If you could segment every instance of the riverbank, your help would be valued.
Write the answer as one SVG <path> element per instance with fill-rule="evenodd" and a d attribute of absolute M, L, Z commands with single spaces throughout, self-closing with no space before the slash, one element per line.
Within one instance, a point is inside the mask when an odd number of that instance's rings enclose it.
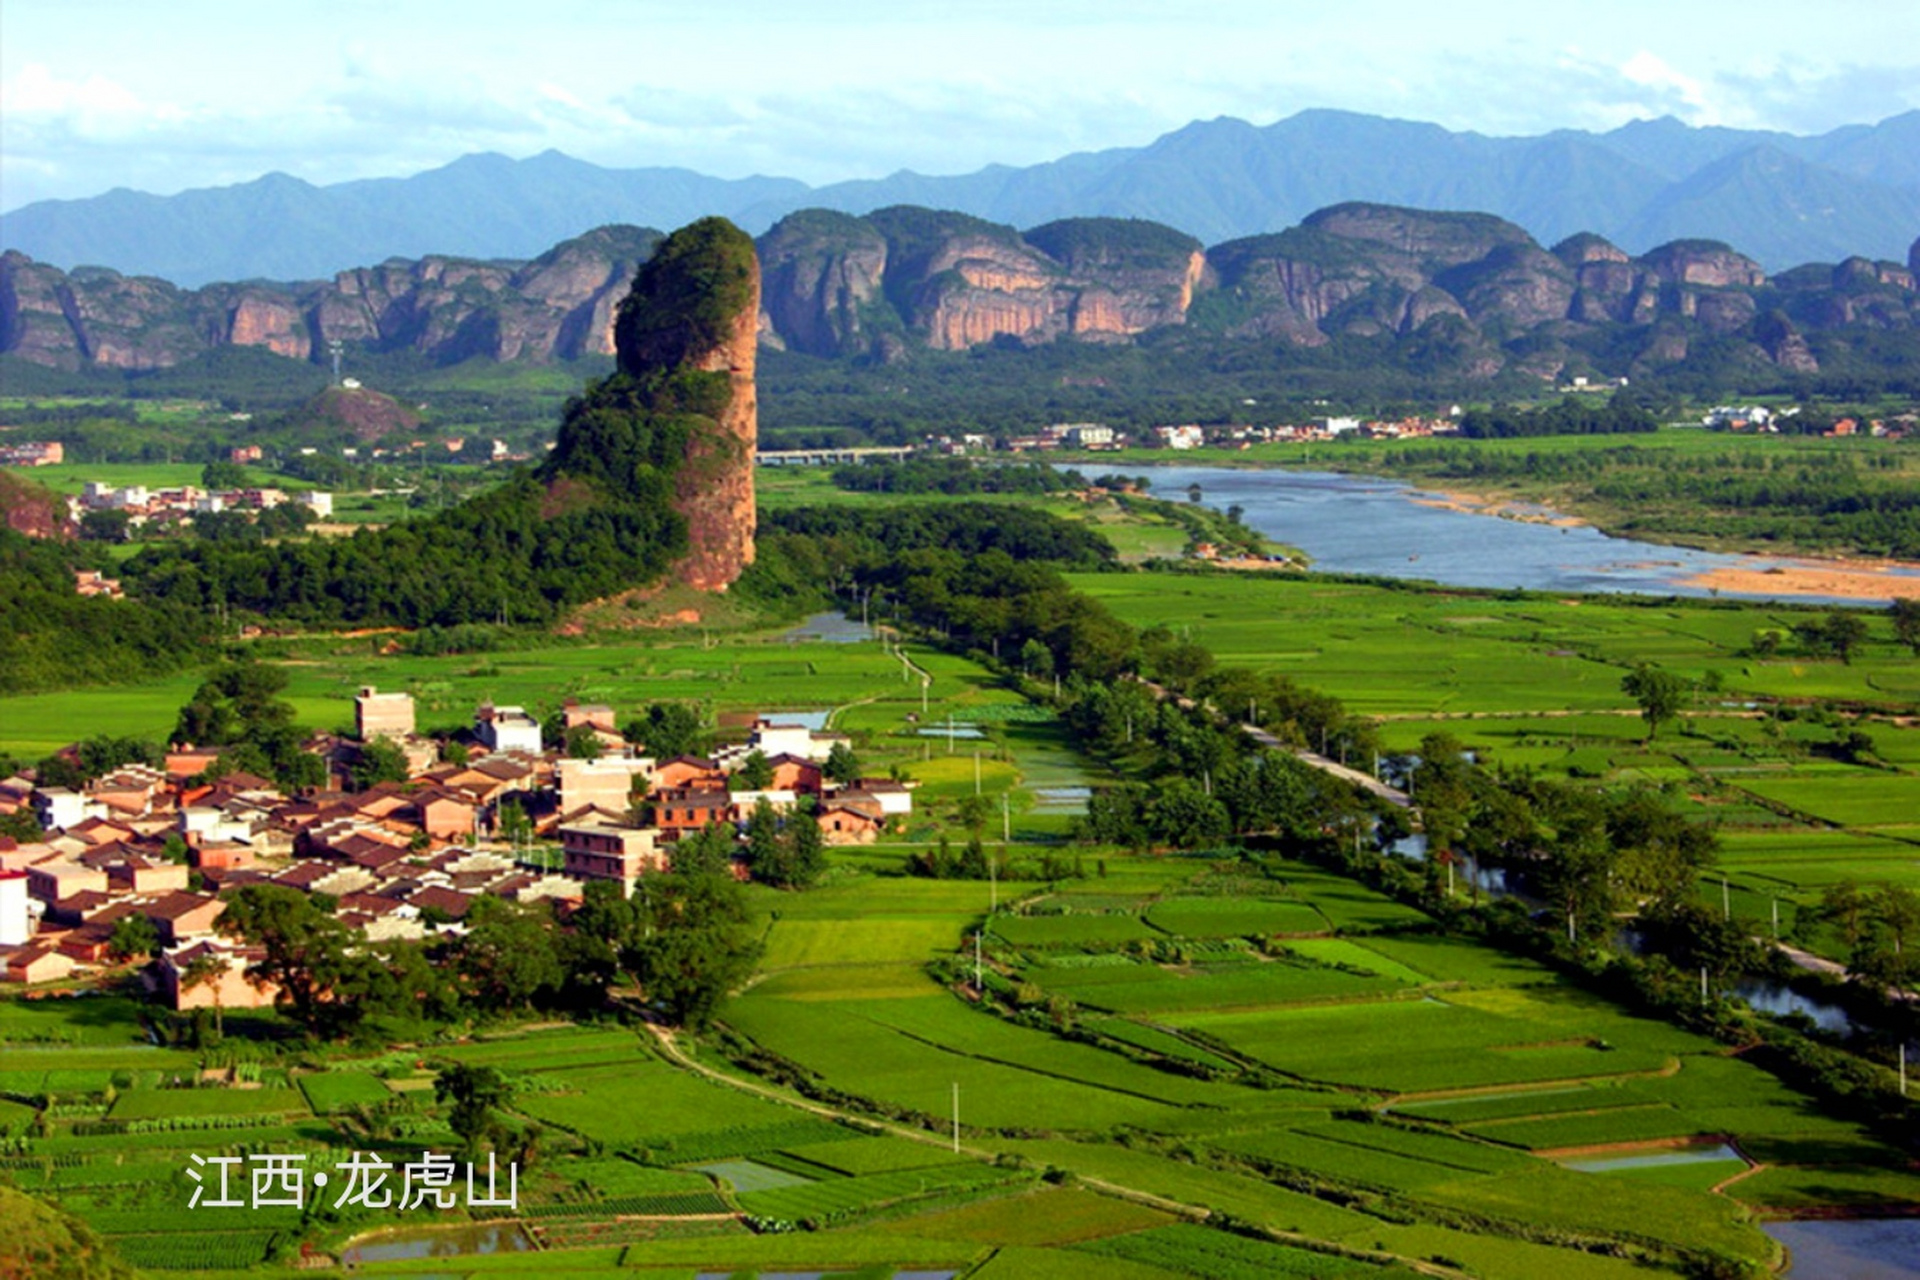
<path fill-rule="evenodd" d="M 1495 517 L 1562 528 L 1590 527 L 1591 522 L 1579 516 L 1571 515 L 1540 502 L 1519 500 L 1502 493 L 1476 493 L 1450 489 L 1446 490 L 1420 490 L 1410 499 L 1419 505 L 1469 514 Z"/>
<path fill-rule="evenodd" d="M 1920 598 L 1920 563 L 1899 561 L 1805 557 L 1782 561 L 1756 556 L 1754 566 L 1719 567 L 1694 574 L 1685 580 L 1688 585 L 1713 591 L 1789 596 L 1799 595 L 1858 600 L 1885 600 L 1899 598 Z"/>

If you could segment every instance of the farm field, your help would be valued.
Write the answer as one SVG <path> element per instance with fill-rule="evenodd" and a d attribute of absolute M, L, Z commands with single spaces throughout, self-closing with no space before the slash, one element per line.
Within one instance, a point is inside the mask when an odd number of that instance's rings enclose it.
<path fill-rule="evenodd" d="M 661 1059 L 646 1034 L 615 1026 L 537 1029 L 368 1058 L 344 1052 L 263 1089 L 161 1089 L 193 1056 L 138 1045 L 129 1002 L 60 1002 L 82 1025 L 64 1042 L 38 1009 L 37 1047 L 7 1050 L 7 1091 L 61 1081 L 76 1104 L 118 1093 L 112 1107 L 63 1115 L 10 1172 L 26 1190 L 48 1189 L 145 1267 L 245 1268 L 285 1254 L 300 1222 L 252 1214 L 216 1240 L 180 1211 L 189 1154 L 285 1147 L 320 1157 L 366 1142 L 355 1107 L 386 1098 L 393 1131 L 372 1146 L 397 1161 L 452 1142 L 415 1061 L 492 1064 L 514 1081 L 513 1115 L 541 1127 L 543 1158 L 522 1180 L 522 1217 L 545 1246 L 538 1270 L 935 1268 L 1062 1276 L 1141 1274 L 1204 1265 L 1249 1274 L 1408 1274 L 1407 1262 L 1442 1253 L 1492 1280 L 1545 1274 L 1621 1278 L 1646 1268 L 1563 1245 L 1596 1238 L 1668 1263 L 1698 1248 L 1763 1262 L 1774 1256 L 1745 1204 L 1814 1205 L 1829 1186 L 1853 1203 L 1907 1192 L 1893 1152 L 1710 1043 L 1573 991 L 1540 966 L 1425 931 L 1424 918 L 1352 883 L 1299 863 L 1232 864 L 1210 857 L 1109 857 L 1106 876 L 1045 885 L 991 885 L 904 878 L 875 853 L 810 894 L 754 894 L 776 937 L 759 981 L 721 1010 L 726 1025 L 869 1119 L 853 1127 L 803 1109 L 780 1087 L 763 1096 Z M 1594 1143 L 1668 1139 L 1733 1134 L 1746 1149 L 1791 1155 L 1748 1199 L 1713 1195 L 1693 1176 L 1587 1174 L 1561 1168 L 1548 1155 Z M 927 962 L 972 958 L 967 935 L 985 922 L 988 984 L 1030 1019 L 973 1006 Z M 1175 1222 L 1169 1206 L 1214 1207 L 1287 1235 L 1269 1245 Z M 1140 927 L 1127 938 L 1020 932 L 1017 924 L 1129 920 Z M 1213 993 L 1100 1013 L 1110 989 L 1187 990 Z M 792 1237 L 719 1231 L 738 1213 L 817 1227 Z M 365 1210 L 327 1227 L 329 1244 L 404 1220 Z M 468 1274 L 517 1274 L 506 1261 L 473 1256 L 457 1264 Z M 1314 936 L 1292 936 L 1293 916 L 1266 906 L 1311 910 Z M 963 1152 L 945 1144 L 958 1084 Z M 363 1274 L 414 1274 L 411 1262 L 363 1263 Z M 1109 1188 L 1159 1196 L 1153 1209 L 1109 1197 Z M 1498 1229 L 1458 1227 L 1463 1213 Z M 12 1002 L 0 1027 L 23 1023 Z"/>
<path fill-rule="evenodd" d="M 1210 648 L 1221 662 L 1282 674 L 1339 697 L 1355 711 L 1375 718 L 1387 749 L 1411 753 L 1428 733 L 1450 733 L 1488 764 L 1578 779 L 1648 781 L 1668 788 L 1676 804 L 1717 831 L 1723 852 L 1702 893 L 1718 906 L 1722 872 L 1730 879 L 1733 912 L 1766 934 L 1778 901 L 1784 931 L 1837 879 L 1920 888 L 1920 741 L 1920 661 L 1894 641 L 1889 624 L 1868 614 L 1868 640 L 1850 662 L 1784 652 L 1758 657 L 1753 647 L 1756 634 L 1786 635 L 1819 612 L 1809 607 L 1707 601 L 1545 597 L 1224 574 L 1158 576 L 1082 574 L 1073 581 L 1135 625 L 1166 625 Z M 1655 663 L 1697 685 L 1688 707 L 1652 739 L 1620 679 L 1642 661 Z M 1854 731 L 1871 743 L 1871 757 L 1848 763 L 1833 744 Z M 1834 937 L 1811 929 L 1796 939 L 1827 954 L 1843 954 Z"/>

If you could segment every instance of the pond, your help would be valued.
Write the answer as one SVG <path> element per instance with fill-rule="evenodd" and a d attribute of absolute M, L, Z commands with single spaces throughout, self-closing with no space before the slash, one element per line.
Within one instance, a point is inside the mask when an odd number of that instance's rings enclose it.
<path fill-rule="evenodd" d="M 373 1235 L 348 1245 L 341 1255 L 343 1265 L 351 1266 L 366 1263 L 530 1251 L 536 1246 L 526 1231 L 518 1223 L 492 1223 L 421 1229 Z"/>
<path fill-rule="evenodd" d="M 1146 466 L 1154 495 L 1176 500 L 1198 484 L 1203 504 L 1218 509 L 1240 506 L 1245 524 L 1281 542 L 1302 548 L 1320 571 L 1433 581 L 1452 586 L 1561 592 L 1634 592 L 1661 595 L 1710 596 L 1708 589 L 1686 585 L 1687 578 L 1713 568 L 1763 569 L 1776 561 L 1608 537 L 1593 528 L 1497 518 L 1434 505 L 1434 496 L 1402 482 L 1325 472 L 1207 467 Z"/>
<path fill-rule="evenodd" d="M 1913 1280 L 1920 1275 L 1920 1218 L 1833 1220 L 1767 1223 L 1763 1230 L 1789 1250 L 1790 1264 L 1785 1274 L 1791 1280 Z"/>
<path fill-rule="evenodd" d="M 1745 1163 L 1739 1152 L 1728 1144 L 1702 1145 L 1610 1157 L 1562 1161 L 1564 1167 L 1581 1172 L 1602 1173 L 1639 1169 L 1732 1161 Z"/>
<path fill-rule="evenodd" d="M 1848 1014 L 1837 1005 L 1803 995 L 1781 984 L 1752 980 L 1739 982 L 1734 993 L 1748 1003 L 1755 1011 L 1775 1016 L 1798 1013 L 1809 1017 L 1821 1030 L 1842 1035 L 1851 1032 L 1852 1024 Z"/>
<path fill-rule="evenodd" d="M 805 642 L 818 642 L 842 644 L 858 643 L 873 639 L 875 634 L 872 628 L 837 611 L 813 614 L 781 634 L 780 638 L 792 643 Z"/>

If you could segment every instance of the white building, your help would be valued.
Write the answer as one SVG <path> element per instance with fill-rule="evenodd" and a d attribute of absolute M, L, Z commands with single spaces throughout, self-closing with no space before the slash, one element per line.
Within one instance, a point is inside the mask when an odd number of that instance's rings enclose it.
<path fill-rule="evenodd" d="M 17 947 L 30 942 L 33 932 L 33 924 L 29 909 L 28 876 L 24 871 L 0 872 L 0 947 Z"/>
<path fill-rule="evenodd" d="M 537 755 L 542 751 L 541 730 L 539 724 L 523 707 L 485 703 L 477 709 L 474 728 L 476 737 L 493 752 L 516 751 Z"/>

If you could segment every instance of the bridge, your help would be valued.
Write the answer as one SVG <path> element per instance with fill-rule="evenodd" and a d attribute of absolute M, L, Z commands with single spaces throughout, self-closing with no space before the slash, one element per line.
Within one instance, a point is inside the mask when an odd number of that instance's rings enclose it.
<path fill-rule="evenodd" d="M 911 447 L 854 447 L 786 450 L 761 450 L 756 452 L 755 461 L 759 466 L 806 466 L 861 462 L 870 458 L 904 459 L 916 451 Z"/>

